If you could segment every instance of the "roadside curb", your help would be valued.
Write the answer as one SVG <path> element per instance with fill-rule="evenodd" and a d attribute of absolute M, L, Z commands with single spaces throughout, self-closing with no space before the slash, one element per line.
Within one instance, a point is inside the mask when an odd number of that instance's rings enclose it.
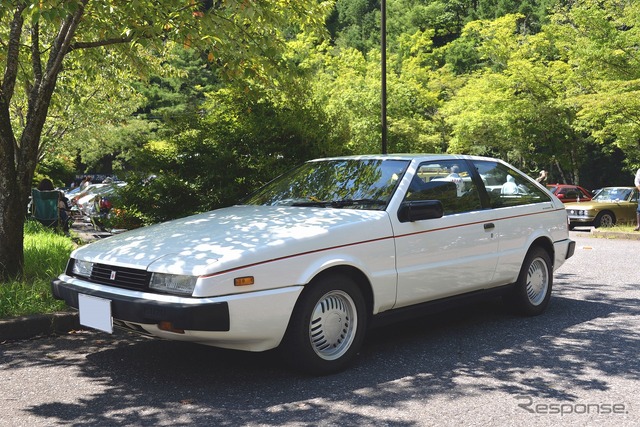
<path fill-rule="evenodd" d="M 18 317 L 10 319 L 0 320 L 0 343 L 4 341 L 29 339 L 37 336 L 44 335 L 64 334 L 72 330 L 81 329 L 79 322 L 78 314 L 74 312 L 61 312 L 57 313 Z"/>

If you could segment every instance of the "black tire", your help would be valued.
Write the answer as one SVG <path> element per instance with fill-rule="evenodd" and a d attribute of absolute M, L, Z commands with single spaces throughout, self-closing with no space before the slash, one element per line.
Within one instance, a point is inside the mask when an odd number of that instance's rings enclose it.
<path fill-rule="evenodd" d="M 594 221 L 594 225 L 596 228 L 601 227 L 610 227 L 616 224 L 616 217 L 612 212 L 608 211 L 601 211 L 596 217 Z"/>
<path fill-rule="evenodd" d="M 547 251 L 539 247 L 532 247 L 528 253 L 524 261 L 516 283 L 512 291 L 505 296 L 505 302 L 519 314 L 527 316 L 535 316 L 544 312 L 548 305 L 550 300 L 552 290 L 553 278 L 553 270 L 550 256 Z"/>
<path fill-rule="evenodd" d="M 281 348 L 287 361 L 297 370 L 314 375 L 325 375 L 337 372 L 345 368 L 352 362 L 361 346 L 364 339 L 367 323 L 366 305 L 362 293 L 355 282 L 347 276 L 336 274 L 318 278 L 307 285 L 296 304 Z"/>

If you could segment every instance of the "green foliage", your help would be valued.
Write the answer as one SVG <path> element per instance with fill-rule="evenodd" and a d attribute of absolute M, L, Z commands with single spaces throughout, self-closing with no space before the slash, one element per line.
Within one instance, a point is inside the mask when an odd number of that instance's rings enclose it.
<path fill-rule="evenodd" d="M 569 100 L 577 106 L 575 125 L 576 130 L 583 132 L 595 141 L 604 145 L 612 144 L 627 154 L 628 170 L 634 170 L 640 162 L 640 105 L 638 98 L 640 94 L 640 54 L 637 47 L 640 43 L 640 3 L 628 1 L 599 1 L 583 0 L 564 12 L 556 15 L 553 29 L 567 39 L 571 39 L 571 48 L 567 50 L 567 61 L 576 71 L 571 82 L 574 96 Z"/>
<path fill-rule="evenodd" d="M 27 221 L 25 225 L 25 237 L 24 241 L 25 253 L 25 266 L 24 277 L 26 281 L 35 280 L 49 280 L 53 277 L 57 276 L 65 267 L 70 253 L 74 247 L 73 242 L 67 237 L 50 228 L 46 228 L 36 221 Z"/>
<path fill-rule="evenodd" d="M 32 187 L 36 187 L 41 180 L 45 178 L 51 179 L 57 189 L 67 186 L 75 177 L 75 166 L 73 161 L 66 156 L 62 155 L 51 155 L 45 157 L 38 165 L 34 177 Z"/>
<path fill-rule="evenodd" d="M 453 135 L 449 151 L 497 155 L 513 162 L 525 170 L 552 169 L 557 182 L 580 182 L 581 172 L 591 158 L 599 157 L 590 142 L 613 143 L 626 152 L 630 159 L 638 159 L 638 121 L 636 116 L 640 111 L 637 101 L 638 58 L 631 46 L 639 43 L 632 30 L 637 19 L 637 3 L 624 6 L 619 2 L 603 7 L 602 2 L 579 1 L 554 16 L 554 22 L 544 26 L 536 35 L 522 30 L 522 15 L 510 15 L 491 21 L 470 22 L 465 28 L 460 39 L 443 49 L 445 58 L 459 75 L 465 76 L 466 82 L 443 106 L 442 111 Z M 456 52 L 460 45 L 473 47 L 479 56 L 468 62 Z M 603 153 L 612 151 L 603 145 Z"/>
<path fill-rule="evenodd" d="M 509 14 L 519 14 L 524 18 L 520 21 L 521 31 L 528 33 L 537 33 L 548 20 L 548 15 L 558 3 L 565 2 L 562 0 L 387 0 L 387 28 L 388 46 L 393 51 L 397 40 L 404 35 L 427 30 L 433 30 L 433 39 L 435 47 L 441 47 L 453 41 L 460 35 L 463 28 L 467 23 L 477 20 L 494 20 Z M 365 53 L 380 47 L 380 0 L 337 0 L 335 9 L 328 23 L 328 27 L 336 45 L 342 48 L 353 48 Z"/>
<path fill-rule="evenodd" d="M 479 42 L 475 39 L 467 34 L 463 33 L 462 36 L 454 40 L 441 49 L 443 57 L 443 63 L 447 64 L 458 74 L 468 74 L 481 68 L 484 64 L 483 58 L 478 49 Z"/>
<path fill-rule="evenodd" d="M 190 95 L 172 104 L 177 98 L 172 95 L 185 85 L 176 80 L 173 85 L 165 85 L 163 91 L 148 91 L 158 96 L 150 98 L 148 112 L 159 111 L 155 106 L 170 107 L 184 112 L 171 120 L 164 120 L 156 138 L 150 141 L 131 159 L 136 173 L 125 177 L 130 184 L 121 191 L 121 207 L 128 211 L 135 209 L 137 216 L 145 223 L 162 221 L 231 204 L 276 176 L 308 158 L 331 154 L 330 130 L 321 110 L 305 96 L 306 89 L 294 83 L 276 92 L 251 80 L 245 80 L 243 85 L 216 90 L 214 85 L 208 86 L 204 97 L 190 107 L 183 105 L 194 100 Z M 251 85 L 253 91 L 248 94 L 247 85 Z"/>
<path fill-rule="evenodd" d="M 64 302 L 54 299 L 51 295 L 50 278 L 46 280 L 42 279 L 32 282 L 9 281 L 0 285 L 0 319 L 10 318 L 36 314 L 51 313 L 66 310 Z"/>
<path fill-rule="evenodd" d="M 133 207 L 121 208 L 123 207 L 113 207 L 102 223 L 104 228 L 113 232 L 117 230 L 130 230 L 138 228 L 144 225 L 144 219 L 142 213 L 137 208 Z M 114 201 L 115 206 L 121 206 L 121 199 Z"/>
<path fill-rule="evenodd" d="M 107 123 L 100 126 L 92 127 L 80 130 L 74 134 L 74 139 L 69 142 L 77 152 L 84 167 L 80 172 L 95 172 L 120 175 L 128 170 L 131 162 L 139 150 L 143 149 L 145 143 L 152 138 L 157 127 L 157 123 L 146 121 L 134 117 L 115 123 Z"/>
<path fill-rule="evenodd" d="M 367 52 L 380 44 L 380 4 L 379 0 L 337 0 L 335 9 L 337 15 L 334 19 L 334 36 L 339 46 L 349 47 L 357 49 L 363 52 Z"/>
<path fill-rule="evenodd" d="M 525 18 L 521 23 L 522 29 L 526 32 L 538 32 L 543 24 L 548 23 L 548 15 L 553 9 L 558 4 L 562 1 L 554 0 L 478 0 L 476 8 L 472 15 L 476 19 L 495 19 L 505 15 L 518 13 Z"/>
<path fill-rule="evenodd" d="M 167 68 L 174 70 L 179 70 L 179 72 L 162 75 L 152 75 L 148 81 L 136 85 L 140 94 L 144 96 L 145 103 L 137 113 L 140 116 L 152 120 L 156 120 L 162 123 L 167 122 L 172 126 L 176 122 L 183 121 L 191 115 L 198 111 L 208 92 L 214 89 L 220 82 L 217 66 L 209 61 L 206 55 L 195 49 L 189 49 L 176 45 L 168 54 L 166 61 Z"/>
<path fill-rule="evenodd" d="M 323 155 L 380 152 L 380 0 L 338 0 L 326 24 L 333 37 L 332 44 L 323 40 L 321 30 L 301 34 L 299 30 L 325 19 L 330 3 L 317 3 L 302 17 L 289 21 L 303 7 L 292 1 L 271 1 L 244 9 L 240 2 L 229 2 L 196 16 L 194 27 L 184 28 L 182 11 L 163 16 L 161 30 L 144 19 L 124 31 L 136 41 L 129 46 L 73 52 L 53 104 L 59 113 L 44 138 L 47 144 L 65 147 L 67 160 L 79 156 L 82 168 L 116 173 L 133 183 L 123 193 L 122 209 L 146 224 L 230 204 L 300 161 Z M 590 158 L 605 158 L 618 149 L 627 154 L 629 165 L 640 162 L 639 60 L 637 53 L 640 6 L 635 2 L 580 0 L 571 2 L 551 0 L 388 0 L 388 135 L 390 152 L 456 152 L 494 155 L 511 161 L 525 170 L 551 169 L 556 180 L 578 182 Z M 248 41 L 249 34 L 232 34 L 232 25 L 268 17 L 267 29 Z M 103 28 L 109 16 L 102 5 L 93 5 L 89 16 L 96 21 L 91 31 Z M 90 58 L 103 66 L 90 68 L 88 77 L 81 64 Z M 137 5 L 117 5 L 118 12 L 138 13 Z M 215 23 L 221 25 L 215 33 L 203 33 L 202 29 Z M 168 39 L 160 45 L 151 36 L 161 33 Z M 116 26 L 132 21 L 117 13 Z M 138 79 L 138 68 L 153 71 Z"/>

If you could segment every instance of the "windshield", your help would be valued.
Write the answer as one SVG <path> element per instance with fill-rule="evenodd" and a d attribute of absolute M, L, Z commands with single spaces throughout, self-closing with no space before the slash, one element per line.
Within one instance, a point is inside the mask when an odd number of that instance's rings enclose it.
<path fill-rule="evenodd" d="M 384 210 L 409 163 L 405 160 L 341 159 L 308 162 L 271 182 L 246 200 L 245 204 L 270 206 L 279 205 Z"/>
<path fill-rule="evenodd" d="M 595 201 L 602 202 L 606 202 L 625 201 L 629 199 L 633 192 L 633 190 L 628 188 L 604 188 L 592 199 Z"/>

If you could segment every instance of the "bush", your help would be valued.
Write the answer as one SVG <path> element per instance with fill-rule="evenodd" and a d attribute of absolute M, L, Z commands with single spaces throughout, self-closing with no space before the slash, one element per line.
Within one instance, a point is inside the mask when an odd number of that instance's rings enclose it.
<path fill-rule="evenodd" d="M 144 223 L 141 213 L 134 208 L 112 208 L 105 221 L 105 228 L 112 230 L 115 229 L 122 229 L 129 230 L 141 227 Z"/>

